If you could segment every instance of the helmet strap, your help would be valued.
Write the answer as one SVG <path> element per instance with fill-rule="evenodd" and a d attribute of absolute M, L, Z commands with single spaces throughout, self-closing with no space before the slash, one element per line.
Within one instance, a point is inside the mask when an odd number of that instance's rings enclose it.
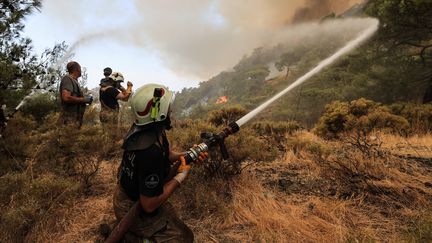
<path fill-rule="evenodd" d="M 172 128 L 172 126 L 170 116 L 167 116 L 167 117 L 164 122 L 165 128 L 167 130 L 171 130 Z"/>

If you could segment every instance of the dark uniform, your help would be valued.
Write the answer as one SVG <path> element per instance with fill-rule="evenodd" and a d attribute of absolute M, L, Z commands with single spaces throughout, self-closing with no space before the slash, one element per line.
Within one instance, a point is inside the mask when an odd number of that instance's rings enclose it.
<path fill-rule="evenodd" d="M 112 86 L 105 86 L 100 88 L 99 94 L 100 104 L 101 102 L 100 120 L 102 124 L 106 124 L 108 123 L 114 125 L 117 123 L 117 119 L 119 108 L 119 104 L 117 98 L 116 98 L 120 91 L 116 88 Z"/>
<path fill-rule="evenodd" d="M 169 177 L 171 166 L 168 158 L 169 154 L 169 144 L 163 129 L 158 130 L 152 129 L 132 134 L 132 138 L 125 138 L 123 159 L 119 169 L 119 184 L 114 195 L 114 207 L 116 218 L 121 220 L 141 195 L 149 197 L 154 197 L 162 194 L 164 185 L 171 178 Z M 166 202 L 159 208 L 150 214 L 146 213 L 142 213 L 125 237 L 125 241 L 136 242 L 142 242 L 143 239 L 149 239 L 158 242 L 193 242 L 193 233 L 176 215 L 172 205 Z"/>
<path fill-rule="evenodd" d="M 80 127 L 82 124 L 82 120 L 84 113 L 85 108 L 85 104 L 69 103 L 64 102 L 61 98 L 61 103 L 62 111 L 60 117 L 60 124 L 70 124 L 77 123 Z M 61 79 L 60 88 L 60 97 L 63 97 L 61 94 L 62 90 L 66 90 L 70 92 L 71 96 L 78 97 L 83 97 L 82 93 L 77 80 L 73 79 L 70 75 L 66 75 Z"/>

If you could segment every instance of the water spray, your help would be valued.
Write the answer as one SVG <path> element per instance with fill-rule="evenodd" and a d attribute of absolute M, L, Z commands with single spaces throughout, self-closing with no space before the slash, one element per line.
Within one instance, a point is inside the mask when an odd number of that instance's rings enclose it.
<path fill-rule="evenodd" d="M 187 150 L 185 158 L 187 163 L 190 163 L 197 160 L 200 153 L 208 151 L 210 147 L 219 146 L 223 157 L 226 160 L 229 156 L 224 142 L 225 138 L 234 133 L 238 132 L 242 126 L 248 122 L 274 102 L 284 95 L 303 83 L 326 67 L 332 64 L 342 56 L 353 50 L 366 40 L 370 38 L 378 29 L 378 21 L 376 20 L 370 27 L 365 30 L 356 38 L 352 40 L 334 54 L 326 59 L 320 62 L 317 66 L 290 85 L 285 89 L 244 116 L 235 122 L 230 123 L 220 134 L 202 133 L 201 137 L 204 141 L 200 144 Z"/>
<path fill-rule="evenodd" d="M 375 21 L 375 23 L 364 31 L 356 38 L 351 41 L 341 49 L 331 56 L 324 60 L 320 62 L 317 66 L 290 85 L 285 89 L 244 116 L 237 121 L 236 122 L 240 128 L 242 126 L 245 124 L 275 101 L 281 97 L 313 76 L 318 73 L 324 68 L 335 62 L 337 60 L 342 56 L 353 50 L 366 40 L 370 38 L 378 29 L 378 21 Z"/>
<path fill-rule="evenodd" d="M 6 119 L 8 120 L 12 118 L 28 100 L 31 97 L 35 94 L 40 90 L 46 90 L 53 84 L 53 81 L 47 82 L 44 85 L 42 81 L 41 81 L 32 88 L 31 87 L 31 92 L 23 98 L 20 102 L 14 109 L 7 117 Z M 51 80 L 54 76 L 53 71 L 54 69 L 50 67 L 48 69 L 50 74 L 48 74 L 52 77 Z M 48 90 L 49 92 L 53 92 L 52 88 L 51 90 Z M 41 85 L 42 83 L 42 87 Z"/>

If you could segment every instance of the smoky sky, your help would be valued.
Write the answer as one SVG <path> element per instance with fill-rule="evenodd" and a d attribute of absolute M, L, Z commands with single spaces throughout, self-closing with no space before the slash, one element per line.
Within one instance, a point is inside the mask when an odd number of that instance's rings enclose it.
<path fill-rule="evenodd" d="M 291 20 L 291 23 L 296 23 L 309 21 L 319 19 L 332 13 L 338 14 L 342 12 L 350 7 L 356 3 L 360 3 L 362 1 L 350 0 L 305 0 L 304 6 L 296 10 Z"/>
<path fill-rule="evenodd" d="M 69 1 L 47 0 L 49 7 L 42 9 L 42 14 L 50 14 L 66 27 L 72 29 L 77 35 L 77 41 L 81 38 L 88 40 L 86 36 L 95 33 L 109 33 L 99 35 L 119 42 L 123 44 L 141 48 L 157 54 L 165 65 L 177 74 L 195 79 L 205 80 L 216 74 L 233 66 L 246 54 L 250 54 L 253 49 L 262 46 L 276 44 L 285 38 L 315 34 L 319 34 L 320 27 L 309 28 L 298 26 L 292 27 L 287 25 L 293 22 L 311 21 L 322 17 L 332 12 L 340 13 L 361 0 L 250 0 L 244 1 L 222 0 L 192 0 L 182 1 L 160 0 L 133 0 L 125 1 L 119 0 L 105 1 L 101 0 L 87 1 L 83 0 Z M 110 20 L 131 15 L 128 21 L 110 25 Z M 362 28 L 353 28 L 352 31 L 357 31 Z M 333 27 L 328 27 L 328 31 L 333 31 Z M 352 29 L 346 26 L 347 31 Z"/>

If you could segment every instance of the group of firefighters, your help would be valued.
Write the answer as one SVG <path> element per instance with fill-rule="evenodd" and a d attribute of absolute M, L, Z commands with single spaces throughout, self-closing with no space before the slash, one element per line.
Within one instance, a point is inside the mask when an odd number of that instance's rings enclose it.
<path fill-rule="evenodd" d="M 69 73 L 62 78 L 60 84 L 60 97 L 62 109 L 59 121 L 62 124 L 74 124 L 81 128 L 83 117 L 86 105 L 93 103 L 93 96 L 84 96 L 77 80 L 81 75 L 81 66 L 76 62 L 69 62 L 66 67 L 68 72 Z M 131 82 L 127 82 L 127 90 L 120 84 L 125 81 L 123 75 L 119 72 L 112 72 L 112 68 L 104 68 L 104 74 L 105 78 L 101 79 L 100 86 L 99 98 L 101 106 L 100 117 L 100 122 L 104 125 L 117 123 L 117 114 L 119 110 L 119 105 L 118 100 L 127 101 L 131 95 L 133 86 Z"/>
<path fill-rule="evenodd" d="M 119 170 L 119 174 L 113 202 L 115 215 L 119 222 L 138 200 L 142 210 L 123 238 L 123 242 L 193 242 L 193 232 L 177 216 L 172 206 L 167 200 L 186 178 L 191 166 L 186 164 L 184 157 L 185 153 L 171 150 L 165 131 L 171 129 L 171 106 L 174 99 L 174 93 L 164 86 L 157 84 L 150 84 L 142 86 L 132 95 L 132 83 L 128 81 L 126 90 L 120 84 L 125 80 L 120 72 L 112 72 L 111 68 L 104 68 L 104 77 L 101 81 L 99 97 L 101 105 L 100 120 L 102 124 L 116 123 L 119 106 L 118 100 L 129 100 L 134 116 L 134 123 L 124 139 L 122 147 L 124 151 Z M 82 93 L 77 80 L 81 75 L 81 66 L 76 62 L 69 62 L 66 67 L 69 73 L 62 78 L 59 91 L 62 105 L 62 110 L 60 118 L 61 123 L 80 127 L 82 123 L 83 107 L 93 102 L 92 96 L 86 96 Z M 203 153 L 198 157 L 201 161 L 207 159 L 208 153 Z"/>

